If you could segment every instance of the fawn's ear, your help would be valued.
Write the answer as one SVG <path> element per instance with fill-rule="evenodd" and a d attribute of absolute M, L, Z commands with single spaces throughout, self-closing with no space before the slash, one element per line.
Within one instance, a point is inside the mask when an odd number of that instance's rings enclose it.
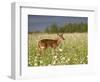
<path fill-rule="evenodd" d="M 61 36 L 63 36 L 63 33 L 60 33 L 62 34 L 58 34 Z"/>
<path fill-rule="evenodd" d="M 59 33 L 61 34 L 57 33 L 58 36 L 63 36 L 64 33 Z"/>
<path fill-rule="evenodd" d="M 60 34 L 63 35 L 63 33 Z"/>
<path fill-rule="evenodd" d="M 60 35 L 58 32 L 57 35 Z"/>
<path fill-rule="evenodd" d="M 63 32 L 62 34 L 64 34 Z"/>

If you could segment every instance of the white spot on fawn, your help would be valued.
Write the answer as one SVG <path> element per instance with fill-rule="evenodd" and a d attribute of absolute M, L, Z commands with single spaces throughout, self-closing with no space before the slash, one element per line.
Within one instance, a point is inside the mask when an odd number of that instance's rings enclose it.
<path fill-rule="evenodd" d="M 41 49 L 44 49 L 46 47 L 42 46 L 41 45 Z"/>

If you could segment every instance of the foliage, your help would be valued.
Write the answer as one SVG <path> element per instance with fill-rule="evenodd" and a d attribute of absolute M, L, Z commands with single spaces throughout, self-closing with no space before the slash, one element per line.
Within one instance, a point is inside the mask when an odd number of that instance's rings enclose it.
<path fill-rule="evenodd" d="M 64 25 L 60 27 L 56 25 L 58 24 L 54 23 L 55 24 L 51 24 L 51 26 L 50 26 L 45 29 L 44 30 L 45 33 L 58 33 L 56 32 L 60 33 L 64 32 L 62 33 L 69 33 L 80 32 L 78 33 L 83 32 L 87 32 L 88 28 L 87 24 L 85 23 L 78 23 L 80 24 L 74 23 L 64 24 Z"/>
<path fill-rule="evenodd" d="M 62 43 L 56 50 L 49 48 L 47 50 L 46 49 L 42 55 L 39 54 L 37 44 L 40 39 L 47 38 L 54 39 L 56 36 L 56 34 L 39 33 L 38 33 L 33 33 L 35 34 L 29 34 L 28 37 L 28 66 L 41 66 L 56 65 L 67 65 L 82 64 L 87 64 L 88 62 L 88 57 L 87 53 L 88 55 L 87 39 L 87 33 L 64 33 L 64 37 L 65 39 Z M 60 49 L 62 50 L 59 50 Z"/>

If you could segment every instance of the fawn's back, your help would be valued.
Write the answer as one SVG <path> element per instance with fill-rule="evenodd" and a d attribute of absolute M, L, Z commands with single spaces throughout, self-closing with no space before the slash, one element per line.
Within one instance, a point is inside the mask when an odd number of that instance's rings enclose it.
<path fill-rule="evenodd" d="M 56 39 L 43 39 L 38 42 L 38 47 L 41 49 L 45 49 L 49 47 L 54 48 L 58 47 L 58 46 L 61 42 L 61 40 L 64 40 L 63 35 L 64 34 L 57 34 L 59 37 Z"/>
<path fill-rule="evenodd" d="M 44 48 L 45 49 L 49 47 L 54 48 L 56 48 L 58 45 L 57 40 L 47 39 L 43 39 L 39 41 L 38 44 L 39 49 L 40 48 Z"/>

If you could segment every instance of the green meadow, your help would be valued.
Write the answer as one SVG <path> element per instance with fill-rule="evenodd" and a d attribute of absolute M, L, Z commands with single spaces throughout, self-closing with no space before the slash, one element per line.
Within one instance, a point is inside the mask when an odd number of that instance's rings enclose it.
<path fill-rule="evenodd" d="M 56 33 L 51 34 L 53 33 L 32 33 L 28 34 L 28 66 L 46 66 L 53 65 L 51 66 L 56 65 L 71 65 L 84 64 L 88 64 L 88 40 L 87 33 L 85 32 L 83 33 L 64 33 L 63 36 L 65 39 L 56 49 L 48 48 L 44 51 L 43 52 L 45 53 L 41 54 L 39 53 L 37 43 L 38 45 L 38 41 L 45 38 L 50 39 L 54 39 L 58 36 L 57 35 Z"/>

